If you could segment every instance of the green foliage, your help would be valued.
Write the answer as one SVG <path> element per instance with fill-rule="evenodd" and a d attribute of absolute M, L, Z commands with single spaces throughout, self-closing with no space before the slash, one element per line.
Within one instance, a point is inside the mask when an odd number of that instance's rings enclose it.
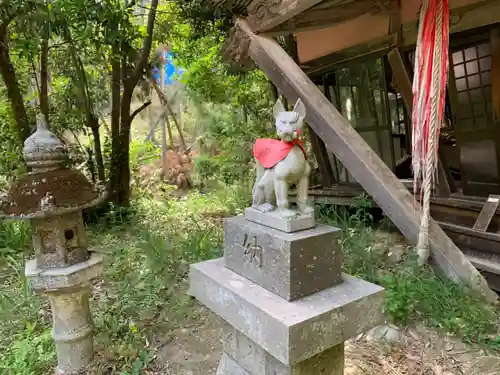
<path fill-rule="evenodd" d="M 154 360 L 157 348 L 154 343 L 160 341 L 189 317 L 196 317 L 196 306 L 186 294 L 186 280 L 189 264 L 221 256 L 222 227 L 219 220 L 213 217 L 218 214 L 227 215 L 240 214 L 242 207 L 248 204 L 250 193 L 247 187 L 235 187 L 207 194 L 192 193 L 187 199 L 177 201 L 142 199 L 135 202 L 134 210 L 128 214 L 126 220 L 110 222 L 105 217 L 101 224 L 92 228 L 89 237 L 92 247 L 103 254 L 106 260 L 104 282 L 97 284 L 91 306 L 96 328 L 95 348 L 97 352 L 96 363 L 88 375 L 115 374 L 142 374 L 155 366 Z M 23 274 L 24 259 L 21 253 L 13 254 L 10 271 L 0 285 L 0 373 L 8 373 L 8 368 L 16 375 L 47 374 L 54 365 L 55 355 L 50 332 L 51 325 L 50 308 L 45 297 L 36 295 L 30 292 Z"/>
<path fill-rule="evenodd" d="M 24 250 L 30 244 L 31 240 L 30 226 L 28 222 L 24 221 L 18 221 L 1 219 L 0 222 L 0 257 L 14 254 L 20 250 Z"/>
<path fill-rule="evenodd" d="M 498 325 L 500 315 L 495 308 L 462 286 L 441 278 L 431 268 L 418 266 L 415 254 L 410 251 L 396 264 L 388 262 L 388 254 L 392 251 L 389 244 L 380 243 L 380 237 L 373 228 L 374 224 L 371 206 L 366 197 L 360 197 L 357 203 L 347 210 L 341 208 L 321 207 L 320 212 L 322 220 L 343 228 L 344 235 L 341 242 L 341 246 L 344 253 L 344 268 L 345 272 L 383 286 L 386 290 L 385 313 L 391 321 L 404 325 L 420 322 L 455 334 L 469 342 L 488 344 L 491 348 L 500 349 L 500 331 Z"/>
<path fill-rule="evenodd" d="M 431 326 L 455 333 L 470 342 L 488 343 L 490 340 L 494 339 L 498 321 L 498 313 L 493 306 L 485 304 L 482 299 L 469 293 L 461 286 L 440 278 L 428 267 L 420 268 L 413 262 L 379 279 L 387 290 L 388 296 L 386 306 L 386 311 L 394 320 L 404 323 L 416 320 L 422 320 Z"/>
<path fill-rule="evenodd" d="M 197 125 L 202 128 L 204 134 L 203 138 L 199 143 L 201 154 L 195 161 L 195 169 L 201 181 L 220 180 L 226 184 L 231 184 L 244 179 L 249 179 L 253 175 L 252 156 L 252 145 L 256 138 L 265 136 L 266 130 L 264 126 L 267 120 L 265 116 L 255 117 L 245 116 L 241 108 L 225 105 L 210 104 L 204 106 Z"/>
<path fill-rule="evenodd" d="M 263 73 L 257 70 L 243 74 L 233 74 L 231 70 L 220 54 L 224 36 L 212 33 L 195 39 L 188 37 L 196 31 L 192 25 L 182 24 L 171 29 L 173 51 L 176 57 L 176 63 L 186 69 L 182 81 L 186 87 L 192 105 L 197 111 L 194 128 L 191 129 L 194 137 L 202 136 L 199 146 L 201 153 L 195 162 L 197 177 L 201 182 L 219 179 L 226 184 L 231 184 L 251 175 L 252 145 L 256 138 L 265 136 L 267 129 L 274 127 L 271 115 L 272 106 L 269 82 Z"/>
<path fill-rule="evenodd" d="M 158 347 L 154 344 L 165 339 L 174 328 L 182 326 L 186 319 L 196 319 L 200 310 L 186 294 L 189 264 L 220 256 L 223 233 L 221 218 L 241 214 L 251 201 L 250 187 L 248 183 L 204 194 L 193 192 L 181 200 L 161 200 L 142 197 L 135 202 L 133 211 L 129 212 L 126 220 L 111 222 L 105 218 L 100 225 L 92 228 L 89 238 L 92 246 L 103 254 L 106 260 L 104 283 L 97 284 L 91 308 L 97 328 L 96 346 L 97 360 L 89 375 L 112 374 L 138 374 L 154 371 Z M 354 210 L 358 218 L 351 221 L 361 223 L 356 227 L 344 229 L 341 245 L 345 255 L 344 271 L 385 286 L 387 293 L 385 309 L 390 319 L 407 325 L 420 320 L 428 324 L 459 335 L 468 341 L 488 344 L 492 348 L 497 348 L 500 341 L 494 323 L 499 316 L 494 307 L 469 294 L 458 286 L 439 278 L 430 269 L 417 267 L 413 257 L 409 256 L 396 265 L 387 265 L 385 253 L 388 249 L 377 247 L 375 231 L 362 225 L 370 221 L 370 209 L 356 206 Z M 24 258 L 18 252 L 11 257 L 10 272 L 0 284 L 0 319 L 4 322 L 0 327 L 0 370 L 10 369 L 19 375 L 44 374 L 54 365 L 54 350 L 51 344 L 49 307 L 45 298 L 31 294 L 23 275 Z M 322 220 L 344 226 L 330 213 L 325 215 L 323 210 Z"/>
<path fill-rule="evenodd" d="M 55 359 L 55 354 L 52 349 L 52 338 L 50 330 L 44 330 L 37 333 L 36 323 L 30 325 L 28 321 L 24 337 L 18 337 L 18 339 L 11 348 L 7 349 L 6 357 L 6 361 L 0 361 L 0 372 L 6 374 L 38 374 L 47 372 L 53 364 Z"/>
<path fill-rule="evenodd" d="M 179 18 L 185 23 L 189 24 L 193 31 L 190 38 L 197 39 L 209 34 L 218 34 L 227 35 L 230 29 L 233 25 L 233 18 L 235 15 L 242 14 L 241 10 L 236 5 L 233 7 L 227 7 L 223 9 L 213 7 L 213 4 L 202 0 L 175 0 L 179 14 Z"/>
<path fill-rule="evenodd" d="M 16 176 L 17 175 L 24 170 L 20 155 L 21 149 L 17 136 L 15 124 L 13 119 L 10 105 L 3 93 L 0 90 L 0 176 L 5 176 L 5 181 L 0 181 L 0 190 L 5 188 L 9 180 L 8 177 Z"/>

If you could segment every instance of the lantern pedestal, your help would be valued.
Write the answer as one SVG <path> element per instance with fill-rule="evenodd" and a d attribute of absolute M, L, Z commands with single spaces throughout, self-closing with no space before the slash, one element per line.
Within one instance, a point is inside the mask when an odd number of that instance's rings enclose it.
<path fill-rule="evenodd" d="M 55 375 L 79 375 L 93 361 L 93 323 L 89 307 L 89 300 L 91 293 L 91 281 L 101 275 L 103 268 L 102 264 L 103 260 L 99 254 L 92 253 L 89 260 L 62 268 L 38 269 L 35 258 L 27 262 L 25 272 L 30 286 L 34 291 L 47 295 L 50 300 L 53 320 L 53 329 L 52 333 L 56 347 L 58 362 Z"/>

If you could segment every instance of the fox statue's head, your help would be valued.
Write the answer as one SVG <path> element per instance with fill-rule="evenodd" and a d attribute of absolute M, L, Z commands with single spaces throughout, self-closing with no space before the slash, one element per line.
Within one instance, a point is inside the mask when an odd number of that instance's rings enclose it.
<path fill-rule="evenodd" d="M 292 111 L 287 111 L 279 98 L 274 107 L 274 116 L 276 121 L 275 124 L 278 137 L 282 140 L 288 142 L 298 139 L 302 136 L 302 132 L 303 122 L 306 115 L 306 110 L 304 104 L 299 97 Z"/>

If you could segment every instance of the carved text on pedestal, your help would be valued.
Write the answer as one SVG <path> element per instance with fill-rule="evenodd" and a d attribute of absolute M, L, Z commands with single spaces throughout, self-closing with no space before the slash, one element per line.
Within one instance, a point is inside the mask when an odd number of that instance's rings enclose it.
<path fill-rule="evenodd" d="M 243 246 L 244 250 L 244 255 L 246 260 L 251 263 L 255 262 L 259 269 L 262 267 L 262 262 L 263 250 L 262 246 L 258 245 L 256 236 L 253 236 L 253 238 L 250 242 L 248 239 L 248 234 L 245 234 L 242 246 Z"/>

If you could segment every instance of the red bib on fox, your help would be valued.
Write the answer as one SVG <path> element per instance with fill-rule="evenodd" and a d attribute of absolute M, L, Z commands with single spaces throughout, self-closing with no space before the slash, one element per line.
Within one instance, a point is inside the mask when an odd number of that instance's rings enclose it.
<path fill-rule="evenodd" d="M 272 139 L 257 139 L 254 145 L 253 152 L 254 156 L 262 165 L 265 169 L 273 168 L 277 163 L 286 158 L 286 157 L 295 145 L 299 146 L 303 152 L 306 159 L 307 157 L 303 144 L 303 140 L 294 140 L 290 142 L 285 142 L 280 140 Z"/>

